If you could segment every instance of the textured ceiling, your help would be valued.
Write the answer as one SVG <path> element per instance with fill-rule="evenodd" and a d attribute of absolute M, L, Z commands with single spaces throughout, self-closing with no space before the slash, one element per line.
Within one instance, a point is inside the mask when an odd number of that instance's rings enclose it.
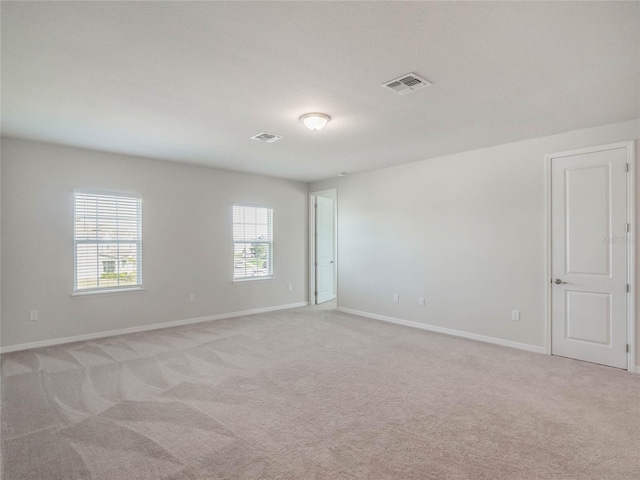
<path fill-rule="evenodd" d="M 7 135 L 309 181 L 335 176 L 339 171 L 358 172 L 472 149 L 640 117 L 640 2 L 167 2 L 2 2 L 2 131 Z M 412 71 L 435 83 L 430 87 L 401 97 L 381 87 L 381 83 Z M 306 130 L 297 119 L 308 111 L 322 111 L 334 118 L 320 133 Z M 275 144 L 259 143 L 249 137 L 264 131 L 284 136 Z"/>

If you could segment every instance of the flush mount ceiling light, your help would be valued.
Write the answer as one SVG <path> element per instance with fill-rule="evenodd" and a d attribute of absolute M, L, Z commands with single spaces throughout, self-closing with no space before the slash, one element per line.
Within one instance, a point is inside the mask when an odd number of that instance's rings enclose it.
<path fill-rule="evenodd" d="M 308 113 L 300 116 L 300 121 L 309 129 L 315 131 L 322 129 L 331 119 L 328 115 L 321 113 Z"/>

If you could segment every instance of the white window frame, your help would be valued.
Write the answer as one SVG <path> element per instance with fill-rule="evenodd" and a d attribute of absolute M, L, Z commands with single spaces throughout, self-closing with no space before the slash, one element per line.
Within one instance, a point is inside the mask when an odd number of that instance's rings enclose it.
<path fill-rule="evenodd" d="M 260 281 L 270 280 L 275 278 L 274 271 L 274 209 L 268 206 L 243 203 L 235 203 L 232 207 L 231 215 L 232 237 L 232 256 L 233 262 L 232 266 L 233 270 L 232 278 L 234 283 L 238 283 Z M 234 216 L 234 209 L 238 207 L 243 208 L 252 208 L 268 210 L 269 225 L 269 234 L 270 240 L 257 242 L 247 242 L 246 239 L 240 240 L 236 240 L 234 230 L 235 221 Z M 269 249 L 269 273 L 265 275 L 246 276 L 242 277 L 236 277 L 235 267 L 236 257 L 235 259 L 236 244 L 245 244 L 247 243 L 258 243 L 266 245 Z"/>
<path fill-rule="evenodd" d="M 74 232 L 73 236 L 74 246 L 74 275 L 73 296 L 81 296 L 97 294 L 105 294 L 136 291 L 143 291 L 143 274 L 142 261 L 143 257 L 142 248 L 142 211 L 143 200 L 141 196 L 134 194 L 110 191 L 101 191 L 80 189 L 73 192 L 73 226 Z M 133 241 L 129 239 L 125 240 L 115 239 L 104 240 L 94 239 L 86 239 L 81 240 L 77 239 L 76 224 L 76 200 L 78 195 L 103 196 L 107 197 L 133 199 L 137 200 L 138 204 L 137 217 L 137 239 Z M 136 283 L 127 285 L 117 286 L 110 285 L 102 287 L 90 288 L 78 288 L 78 254 L 77 249 L 80 244 L 120 244 L 136 244 L 137 248 L 136 269 Z"/>

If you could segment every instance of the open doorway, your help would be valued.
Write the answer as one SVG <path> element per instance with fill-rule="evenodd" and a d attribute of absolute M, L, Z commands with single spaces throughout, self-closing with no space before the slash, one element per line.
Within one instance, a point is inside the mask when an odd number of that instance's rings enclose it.
<path fill-rule="evenodd" d="M 337 189 L 315 192 L 310 193 L 310 282 L 309 303 L 314 306 L 335 300 L 337 295 Z"/>

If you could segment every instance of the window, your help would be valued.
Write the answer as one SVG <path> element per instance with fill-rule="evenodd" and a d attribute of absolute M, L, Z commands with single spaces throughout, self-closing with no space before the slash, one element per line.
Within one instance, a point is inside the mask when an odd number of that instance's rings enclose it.
<path fill-rule="evenodd" d="M 94 291 L 138 287 L 142 286 L 142 230 L 141 226 L 142 202 L 141 198 L 75 192 L 75 217 L 74 232 L 75 254 L 75 292 Z"/>
<path fill-rule="evenodd" d="M 234 268 L 234 279 L 250 279 L 269 278 L 273 276 L 273 210 L 269 208 L 242 206 L 235 205 L 233 209 Z"/>

